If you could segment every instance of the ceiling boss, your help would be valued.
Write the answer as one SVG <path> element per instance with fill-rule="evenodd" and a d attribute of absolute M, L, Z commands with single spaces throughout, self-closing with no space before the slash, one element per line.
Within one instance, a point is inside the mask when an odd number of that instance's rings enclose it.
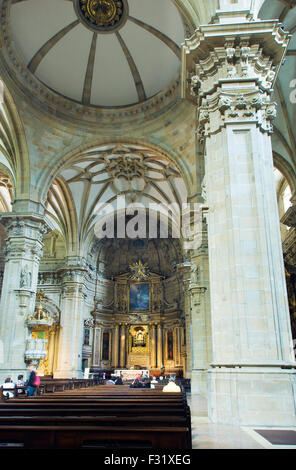
<path fill-rule="evenodd" d="M 104 33 L 113 32 L 123 26 L 127 18 L 128 12 L 127 0 L 76 0 L 75 5 L 76 12 L 84 24 L 89 28 L 95 31 Z"/>

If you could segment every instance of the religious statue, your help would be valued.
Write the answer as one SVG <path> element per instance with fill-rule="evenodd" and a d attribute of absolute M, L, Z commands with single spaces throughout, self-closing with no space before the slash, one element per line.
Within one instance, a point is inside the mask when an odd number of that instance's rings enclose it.
<path fill-rule="evenodd" d="M 20 279 L 20 288 L 30 288 L 31 286 L 32 278 L 32 274 L 33 273 L 29 272 L 27 265 L 21 272 Z"/>
<path fill-rule="evenodd" d="M 140 329 L 140 330 L 137 331 L 133 339 L 133 346 L 136 347 L 145 347 L 145 338 L 144 331 Z"/>

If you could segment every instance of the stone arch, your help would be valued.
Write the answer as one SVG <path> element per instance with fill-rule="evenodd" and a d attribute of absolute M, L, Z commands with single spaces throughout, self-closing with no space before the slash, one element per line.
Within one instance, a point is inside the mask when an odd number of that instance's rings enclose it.
<path fill-rule="evenodd" d="M 30 163 L 27 146 L 27 142 L 23 125 L 15 103 L 6 85 L 4 85 L 4 90 L 3 103 L 1 103 L 0 117 L 1 127 L 1 138 L 2 142 L 1 149 L 2 160 L 1 162 L 6 168 L 6 172 L 10 177 L 14 187 L 15 199 L 28 198 L 30 190 Z"/>
<path fill-rule="evenodd" d="M 296 189 L 296 174 L 291 164 L 278 153 L 274 151 L 273 154 L 273 159 L 275 168 L 277 168 L 283 175 L 286 179 L 291 189 L 292 194 L 294 194 Z"/>

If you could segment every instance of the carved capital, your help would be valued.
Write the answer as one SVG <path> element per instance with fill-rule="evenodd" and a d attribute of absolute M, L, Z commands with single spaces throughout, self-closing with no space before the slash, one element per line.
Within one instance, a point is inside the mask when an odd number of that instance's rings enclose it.
<path fill-rule="evenodd" d="M 22 258 L 39 262 L 43 252 L 43 237 L 50 229 L 42 217 L 34 214 L 26 214 L 12 213 L 8 213 L 0 214 L 0 221 L 5 228 L 8 236 L 7 237 L 4 252 L 7 260 L 11 259 Z"/>
<path fill-rule="evenodd" d="M 272 128 L 271 122 L 276 116 L 275 105 L 270 102 L 270 97 L 275 80 L 290 41 L 291 36 L 281 28 L 277 21 L 247 21 L 243 23 L 229 24 L 212 24 L 200 27 L 191 38 L 185 41 L 182 50 L 183 69 L 182 84 L 182 97 L 191 101 L 199 107 L 199 127 L 197 132 L 201 140 L 212 132 L 217 131 L 217 123 L 212 130 L 213 121 L 245 121 L 250 120 L 257 122 L 264 131 L 271 132 Z"/>
<path fill-rule="evenodd" d="M 276 103 L 270 101 L 270 95 L 260 92 L 256 87 L 253 91 L 233 93 L 229 92 L 222 88 L 218 88 L 210 100 L 206 99 L 202 100 L 200 110 L 201 113 L 207 113 L 208 120 L 199 120 L 199 129 L 198 133 L 202 139 L 216 133 L 228 124 L 243 123 L 254 123 L 264 132 L 271 134 L 273 131 L 272 121 L 276 118 L 277 112 L 277 107 Z"/>

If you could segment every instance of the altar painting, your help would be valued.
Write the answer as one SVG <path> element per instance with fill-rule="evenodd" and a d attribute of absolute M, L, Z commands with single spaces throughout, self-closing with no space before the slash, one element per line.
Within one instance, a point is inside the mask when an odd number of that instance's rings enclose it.
<path fill-rule="evenodd" d="M 130 311 L 149 311 L 149 284 L 132 284 L 130 287 Z"/>

